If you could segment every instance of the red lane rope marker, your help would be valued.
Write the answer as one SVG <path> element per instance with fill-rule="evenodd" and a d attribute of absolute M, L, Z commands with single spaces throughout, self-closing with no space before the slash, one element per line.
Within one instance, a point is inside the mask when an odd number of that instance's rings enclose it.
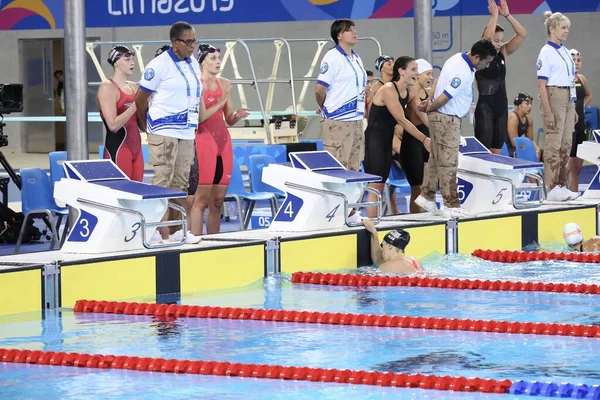
<path fill-rule="evenodd" d="M 337 274 L 323 273 L 297 272 L 292 274 L 292 283 L 344 286 L 401 286 L 475 290 L 502 291 L 530 291 L 564 293 L 596 294 L 600 294 L 600 287 L 596 284 L 590 285 L 586 284 L 544 283 L 540 282 L 536 283 L 528 282 L 477 280 L 421 277 L 393 276 L 378 276 L 351 274 Z"/>
<path fill-rule="evenodd" d="M 491 393 L 507 393 L 514 382 L 507 379 L 503 380 L 430 375 L 383 372 L 372 372 L 360 370 L 345 370 L 260 364 L 247 364 L 212 361 L 199 361 L 129 356 L 37 351 L 0 348 L 0 362 L 105 369 L 115 369 L 170 373 L 177 373 L 290 380 L 320 382 L 328 382 L 409 388 Z"/>
<path fill-rule="evenodd" d="M 74 307 L 74 313 L 101 313 L 135 315 L 144 315 L 158 317 L 176 317 L 205 318 L 272 321 L 356 326 L 367 326 L 440 330 L 510 333 L 586 337 L 595 338 L 600 338 L 600 326 L 545 323 L 517 322 L 426 317 L 396 316 L 383 315 L 277 310 L 271 310 L 247 308 L 196 306 L 169 304 L 139 303 L 78 300 Z"/>
<path fill-rule="evenodd" d="M 578 263 L 600 263 L 600 254 L 592 253 L 566 252 L 568 253 L 561 252 L 559 253 L 554 252 L 532 251 L 531 252 L 521 251 L 511 251 L 489 250 L 478 249 L 478 250 L 473 251 L 472 255 L 485 260 L 507 263 L 515 263 L 537 261 L 546 261 L 551 260 L 577 262 Z"/>

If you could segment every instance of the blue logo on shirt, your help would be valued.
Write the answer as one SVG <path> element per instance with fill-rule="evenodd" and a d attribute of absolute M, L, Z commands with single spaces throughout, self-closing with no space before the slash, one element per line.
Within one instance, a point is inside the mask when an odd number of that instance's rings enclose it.
<path fill-rule="evenodd" d="M 320 72 L 322 74 L 323 74 L 327 72 L 328 70 L 328 64 L 329 63 L 325 62 L 321 65 Z"/>
<path fill-rule="evenodd" d="M 460 78 L 456 77 L 454 78 L 453 78 L 451 82 L 451 86 L 456 89 L 457 88 L 461 85 L 461 81 Z"/>
<path fill-rule="evenodd" d="M 537 62 L 537 70 L 540 70 L 542 67 L 542 63 L 541 59 L 538 59 Z"/>
<path fill-rule="evenodd" d="M 152 80 L 154 78 L 155 74 L 154 70 L 152 68 L 148 68 L 144 73 L 144 79 L 148 81 Z"/>

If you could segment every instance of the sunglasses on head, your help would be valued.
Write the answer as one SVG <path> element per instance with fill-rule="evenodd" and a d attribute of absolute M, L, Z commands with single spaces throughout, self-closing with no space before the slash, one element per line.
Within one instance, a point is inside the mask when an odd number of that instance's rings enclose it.
<path fill-rule="evenodd" d="M 197 43 L 197 39 L 191 39 L 185 40 L 178 38 L 175 39 L 175 40 L 183 43 L 187 46 L 191 46 L 196 44 Z"/>

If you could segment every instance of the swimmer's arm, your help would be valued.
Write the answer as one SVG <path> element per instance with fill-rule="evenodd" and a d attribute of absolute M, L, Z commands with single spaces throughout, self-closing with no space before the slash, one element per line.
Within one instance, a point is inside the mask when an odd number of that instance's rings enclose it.
<path fill-rule="evenodd" d="M 218 102 L 208 109 L 207 110 L 203 98 L 199 101 L 199 122 L 201 123 L 205 121 L 220 110 L 227 102 L 229 98 L 231 91 L 231 85 L 223 86 L 222 85 L 223 93 L 221 97 Z"/>
<path fill-rule="evenodd" d="M 233 88 L 229 80 L 225 78 L 219 78 L 221 83 L 221 87 L 229 88 L 224 110 L 224 114 L 226 123 L 230 126 L 234 125 L 247 115 L 248 108 L 241 108 L 235 112 L 234 110 L 231 93 Z"/>
<path fill-rule="evenodd" d="M 119 96 L 118 91 L 112 83 L 108 82 L 103 82 L 99 88 L 97 97 L 100 110 L 105 121 L 111 133 L 112 132 L 116 132 L 125 125 L 125 124 L 132 116 L 136 114 L 136 107 L 135 103 L 129 106 L 122 114 L 118 115 L 116 106 Z"/>
<path fill-rule="evenodd" d="M 418 105 L 421 101 L 416 90 L 411 88 L 412 100 L 411 100 L 409 105 L 410 109 L 414 112 L 417 117 L 425 126 L 429 127 L 428 122 L 428 118 L 426 113 L 421 111 L 418 109 Z"/>
<path fill-rule="evenodd" d="M 514 139 L 518 136 L 518 116 L 514 113 L 510 112 L 508 116 L 508 122 L 507 129 L 511 144 L 513 147 L 517 147 L 516 146 Z"/>
<path fill-rule="evenodd" d="M 589 105 L 591 101 L 592 97 L 591 89 L 590 88 L 587 79 L 584 75 L 580 74 L 579 75 L 580 79 L 584 85 L 585 90 L 584 105 L 585 106 Z"/>
<path fill-rule="evenodd" d="M 363 224 L 368 232 L 369 232 L 371 237 L 370 244 L 370 249 L 372 261 L 374 265 L 380 265 L 383 261 L 383 256 L 381 247 L 379 241 L 378 237 L 378 233 L 373 224 L 371 220 L 367 219 L 363 220 Z"/>
<path fill-rule="evenodd" d="M 383 94 L 383 100 L 387 108 L 392 115 L 400 125 L 401 125 L 405 132 L 407 132 L 421 142 L 426 142 L 424 141 L 429 138 L 421 132 L 407 119 L 403 109 L 398 99 L 396 91 L 389 87 L 385 87 Z"/>
<path fill-rule="evenodd" d="M 505 44 L 504 44 L 500 50 L 504 53 L 505 56 L 508 56 L 517 51 L 525 39 L 528 35 L 527 31 L 511 14 L 505 17 L 509 22 L 516 34 Z"/>
<path fill-rule="evenodd" d="M 149 98 L 151 93 L 145 90 L 138 90 L 136 94 L 135 101 L 137 112 L 137 119 L 139 130 L 146 133 L 147 125 L 147 115 L 149 104 Z"/>

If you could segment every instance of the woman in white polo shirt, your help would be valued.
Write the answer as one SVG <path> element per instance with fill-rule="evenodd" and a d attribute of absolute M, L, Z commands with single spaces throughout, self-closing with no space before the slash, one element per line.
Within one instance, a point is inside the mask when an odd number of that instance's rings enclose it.
<path fill-rule="evenodd" d="M 538 86 L 546 141 L 544 155 L 544 181 L 547 191 L 547 200 L 556 201 L 566 201 L 575 199 L 580 195 L 567 189 L 567 166 L 572 143 L 572 135 L 576 121 L 575 104 L 576 95 L 575 86 L 575 66 L 570 53 L 562 44 L 568 37 L 570 25 L 570 20 L 561 13 L 545 12 L 545 24 L 548 40 L 539 53 L 537 64 L 537 70 Z"/>

